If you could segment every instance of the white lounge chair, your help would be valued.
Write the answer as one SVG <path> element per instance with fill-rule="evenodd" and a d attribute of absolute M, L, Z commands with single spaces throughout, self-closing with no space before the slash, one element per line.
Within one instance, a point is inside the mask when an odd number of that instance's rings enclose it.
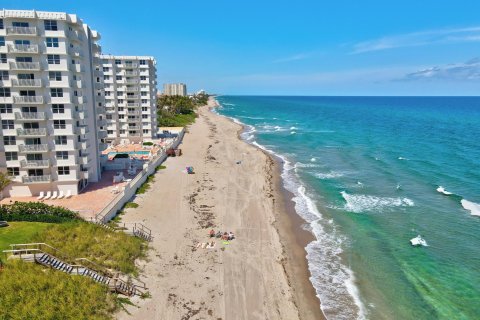
<path fill-rule="evenodd" d="M 72 195 L 71 190 L 68 190 L 65 196 L 65 199 L 67 199 L 71 197 Z"/>
<path fill-rule="evenodd" d="M 57 191 L 54 191 L 52 197 L 50 199 L 52 200 L 57 199 L 58 194 Z"/>
<path fill-rule="evenodd" d="M 57 198 L 57 199 L 61 199 L 64 198 L 64 193 L 62 189 L 59 193 L 58 197 Z"/>
<path fill-rule="evenodd" d="M 45 194 L 42 190 L 37 198 L 37 200 L 42 200 L 45 196 Z"/>
<path fill-rule="evenodd" d="M 51 191 L 48 191 L 45 197 L 44 196 L 44 200 L 47 200 L 51 198 Z"/>

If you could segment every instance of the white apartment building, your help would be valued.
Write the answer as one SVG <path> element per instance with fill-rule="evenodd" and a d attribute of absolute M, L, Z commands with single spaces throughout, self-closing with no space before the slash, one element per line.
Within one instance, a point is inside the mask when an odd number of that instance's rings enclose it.
<path fill-rule="evenodd" d="M 99 158 L 102 139 L 106 138 L 106 131 L 100 129 L 106 124 L 102 116 L 104 110 L 102 75 L 98 59 L 101 49 L 97 42 L 101 37 L 96 31 L 92 30 L 75 15 L 63 13 L 28 10 L 0 10 L 0 118 L 1 122 L 0 153 L 0 170 L 8 172 L 13 181 L 4 191 L 4 196 L 34 196 L 42 192 L 59 192 L 77 194 L 90 182 L 98 181 L 101 176 Z"/>
<path fill-rule="evenodd" d="M 164 84 L 164 87 L 163 85 L 164 90 L 163 91 L 164 95 L 173 96 L 177 95 L 180 96 L 187 96 L 187 89 L 186 84 L 182 83 L 178 83 L 174 84 Z"/>
<path fill-rule="evenodd" d="M 123 56 L 101 55 L 104 77 L 107 137 L 105 141 L 109 143 L 113 142 L 118 143 L 123 140 L 136 141 L 149 140 L 156 138 L 157 130 L 157 116 L 156 97 L 157 93 L 156 70 L 156 62 L 153 57 L 145 56 Z"/>

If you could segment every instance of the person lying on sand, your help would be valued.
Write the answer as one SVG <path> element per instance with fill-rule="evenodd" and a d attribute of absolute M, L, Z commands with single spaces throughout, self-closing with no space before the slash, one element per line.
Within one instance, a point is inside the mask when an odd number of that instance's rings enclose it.
<path fill-rule="evenodd" d="M 212 228 L 209 233 L 210 238 L 211 237 L 215 237 L 215 232 Z"/>

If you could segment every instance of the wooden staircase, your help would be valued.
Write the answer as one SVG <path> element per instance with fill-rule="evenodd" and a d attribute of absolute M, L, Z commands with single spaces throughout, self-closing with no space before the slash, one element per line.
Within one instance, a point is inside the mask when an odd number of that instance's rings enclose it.
<path fill-rule="evenodd" d="M 77 275 L 87 277 L 98 283 L 105 285 L 113 292 L 119 293 L 127 296 L 140 295 L 145 293 L 140 289 L 146 289 L 145 283 L 140 284 L 134 284 L 132 280 L 125 281 L 120 278 L 120 273 L 114 274 L 107 269 L 85 258 L 73 259 L 60 252 L 59 250 L 45 243 L 31 243 L 27 244 L 12 244 L 10 250 L 3 251 L 8 257 L 8 259 L 17 258 L 29 262 L 33 262 L 60 271 L 73 275 Z"/>
<path fill-rule="evenodd" d="M 116 232 L 117 231 L 122 231 L 126 233 L 137 237 L 149 242 L 153 241 L 153 237 L 154 238 L 150 229 L 141 223 L 135 222 L 137 223 L 121 223 L 116 227 L 106 224 L 103 220 L 91 219 L 90 222 L 94 223 L 108 230 Z"/>

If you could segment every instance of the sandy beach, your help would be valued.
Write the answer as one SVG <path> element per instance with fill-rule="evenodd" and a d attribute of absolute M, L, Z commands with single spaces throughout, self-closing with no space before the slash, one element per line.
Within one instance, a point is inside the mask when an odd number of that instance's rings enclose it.
<path fill-rule="evenodd" d="M 164 163 L 167 168 L 158 172 L 151 190 L 134 201 L 140 204 L 138 208 L 128 209 L 122 220 L 126 222 L 142 222 L 152 229 L 154 237 L 147 261 L 138 262 L 142 272 L 141 280 L 147 283 L 152 298 L 143 299 L 133 298 L 134 306 L 127 306 L 128 313 L 123 311 L 116 316 L 120 319 L 322 319 L 319 302 L 308 279 L 310 275 L 306 263 L 304 245 L 312 239 L 310 234 L 300 229 L 301 219 L 295 215 L 290 197 L 281 186 L 278 164 L 262 151 L 238 139 L 241 126 L 208 110 L 216 104 L 212 98 L 207 106 L 200 108 L 198 120 L 190 127 L 180 147 L 184 154 L 180 157 L 170 158 Z M 226 242 L 216 239 L 214 248 L 197 248 L 197 244 L 213 240 L 208 237 L 209 230 L 234 232 L 236 239 Z M 196 174 L 186 174 L 186 166 L 193 166 Z"/>

